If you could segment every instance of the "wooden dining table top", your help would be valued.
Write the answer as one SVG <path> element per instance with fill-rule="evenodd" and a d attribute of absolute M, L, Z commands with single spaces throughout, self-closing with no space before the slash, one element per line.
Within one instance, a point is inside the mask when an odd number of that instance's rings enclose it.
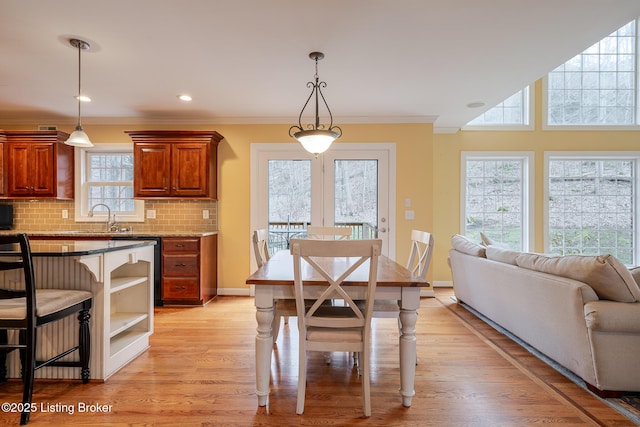
<path fill-rule="evenodd" d="M 289 251 L 278 251 L 266 263 L 247 278 L 245 283 L 251 285 L 285 285 L 293 286 L 294 282 L 293 265 L 293 257 Z M 397 287 L 419 287 L 428 286 L 428 282 L 421 280 L 413 274 L 405 267 L 381 254 L 378 259 L 377 286 L 382 287 L 386 286 Z M 325 258 L 318 261 L 328 272 L 336 271 L 338 275 L 346 270 L 346 265 L 355 262 L 357 258 Z M 367 286 L 368 280 L 369 261 L 366 261 L 344 281 L 344 285 L 357 286 Z M 302 276 L 305 283 L 314 282 L 321 284 L 327 284 L 326 280 L 308 264 L 303 259 L 302 266 Z"/>

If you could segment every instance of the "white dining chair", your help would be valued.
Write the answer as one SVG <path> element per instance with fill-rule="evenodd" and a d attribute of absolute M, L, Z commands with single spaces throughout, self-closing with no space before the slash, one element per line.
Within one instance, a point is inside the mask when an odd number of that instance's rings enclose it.
<path fill-rule="evenodd" d="M 280 327 L 283 319 L 285 325 L 288 324 L 289 316 L 295 316 L 296 314 L 295 304 L 292 300 L 280 299 L 274 301 L 274 316 L 272 324 L 272 332 L 274 345 L 279 335 Z M 269 234 L 267 229 L 259 229 L 254 231 L 252 238 L 254 252 L 257 265 L 260 269 L 270 258 L 270 253 L 268 243 Z"/>
<path fill-rule="evenodd" d="M 359 357 L 362 386 L 363 412 L 368 418 L 371 414 L 370 387 L 370 367 L 371 321 L 377 281 L 377 267 L 382 245 L 381 240 L 347 240 L 343 241 L 300 239 L 292 239 L 290 249 L 293 256 L 294 280 L 294 290 L 298 318 L 299 340 L 299 367 L 297 405 L 296 414 L 304 413 L 307 371 L 307 352 L 313 351 L 324 352 L 344 351 L 358 353 Z M 343 286 L 343 280 L 369 260 L 367 289 L 363 307 L 355 303 Z M 326 280 L 328 285 L 318 297 L 308 294 L 302 275 L 304 261 L 304 269 L 312 268 Z M 338 297 L 346 303 L 342 306 L 333 306 L 322 303 Z M 327 263 L 327 260 L 341 260 L 337 263 Z M 352 258 L 347 262 L 342 260 Z"/>
<path fill-rule="evenodd" d="M 306 230 L 307 236 L 309 239 L 320 240 L 347 240 L 351 238 L 352 231 L 350 227 L 337 227 L 333 226 L 331 227 L 309 226 Z"/>

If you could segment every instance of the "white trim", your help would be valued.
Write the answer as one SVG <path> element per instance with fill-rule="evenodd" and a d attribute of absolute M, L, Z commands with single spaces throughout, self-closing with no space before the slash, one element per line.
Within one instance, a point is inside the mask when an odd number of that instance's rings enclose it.
<path fill-rule="evenodd" d="M 388 155 L 389 194 L 388 213 L 388 255 L 391 259 L 395 259 L 396 249 L 395 235 L 396 219 L 396 143 L 337 143 L 330 148 L 331 152 L 348 151 L 386 151 Z M 261 155 L 267 152 L 300 152 L 296 157 L 314 159 L 312 155 L 303 150 L 299 144 L 295 143 L 250 143 L 250 198 L 251 202 L 250 213 L 250 230 L 254 230 L 265 225 L 260 223 L 259 212 L 260 194 L 259 190 L 261 181 L 259 174 L 259 166 Z M 250 231 L 247 237 L 248 253 L 252 252 Z M 251 271 L 255 271 L 256 267 L 255 261 L 251 255 Z"/>
<path fill-rule="evenodd" d="M 524 111 L 523 113 L 523 117 L 527 117 L 528 124 L 516 125 L 518 124 L 508 124 L 504 125 L 498 124 L 489 124 L 485 125 L 481 124 L 467 124 L 461 127 L 461 130 L 466 131 L 531 131 L 535 130 L 535 83 L 527 86 L 520 91 L 528 90 L 527 99 L 528 97 L 528 102 L 523 104 Z M 495 107 L 493 107 L 486 110 L 483 114 Z"/>
<path fill-rule="evenodd" d="M 549 238 L 549 160 L 573 160 L 588 159 L 605 160 L 609 159 L 614 160 L 634 160 L 634 169 L 635 179 L 633 191 L 634 206 L 633 215 L 634 227 L 633 257 L 636 264 L 640 259 L 640 228 L 636 225 L 640 224 L 640 199 L 638 195 L 640 192 L 640 151 L 545 151 L 544 153 L 543 213 L 543 243 L 545 252 L 549 252 L 550 243 Z"/>
<path fill-rule="evenodd" d="M 522 177 L 524 183 L 526 179 L 527 184 L 523 189 L 523 199 L 522 219 L 523 225 L 527 225 L 526 230 L 522 230 L 521 238 L 522 244 L 521 251 L 533 251 L 535 235 L 535 199 L 535 153 L 531 151 L 516 151 L 510 152 L 488 151 L 462 151 L 461 155 L 460 172 L 461 170 L 460 193 L 460 215 L 459 232 L 463 235 L 466 228 L 466 162 L 471 159 L 488 160 L 507 160 L 511 159 L 520 160 L 524 160 L 523 164 Z"/>
<path fill-rule="evenodd" d="M 75 222 L 105 222 L 106 215 L 98 214 L 92 217 L 88 217 L 88 209 L 84 202 L 87 200 L 86 186 L 82 183 L 86 170 L 86 152 L 117 152 L 130 151 L 133 153 L 133 143 L 95 143 L 93 147 L 83 148 L 75 147 L 75 163 L 74 167 L 75 193 Z M 144 200 L 134 200 L 134 205 L 135 213 L 130 215 L 118 213 L 116 218 L 118 222 L 144 222 Z"/>

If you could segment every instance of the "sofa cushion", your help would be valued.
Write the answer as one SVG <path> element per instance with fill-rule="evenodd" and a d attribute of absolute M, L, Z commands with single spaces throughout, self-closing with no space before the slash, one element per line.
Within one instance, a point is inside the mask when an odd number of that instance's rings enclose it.
<path fill-rule="evenodd" d="M 486 248 L 479 244 L 473 242 L 468 239 L 464 236 L 458 234 L 452 235 L 451 241 L 453 248 L 460 252 L 470 255 L 481 257 L 486 257 Z"/>
<path fill-rule="evenodd" d="M 582 255 L 550 256 L 535 254 L 524 253 L 517 256 L 516 261 L 517 265 L 527 269 L 539 271 L 580 281 L 591 286 L 600 299 L 622 302 L 634 302 L 640 300 L 640 289 L 627 268 L 612 255 L 604 255 L 590 256 Z"/>
<path fill-rule="evenodd" d="M 513 265 L 517 265 L 516 260 L 517 256 L 521 254 L 521 252 L 508 249 L 505 249 L 504 247 L 496 245 L 490 245 L 486 247 L 486 258 L 492 260 L 509 264 Z"/>

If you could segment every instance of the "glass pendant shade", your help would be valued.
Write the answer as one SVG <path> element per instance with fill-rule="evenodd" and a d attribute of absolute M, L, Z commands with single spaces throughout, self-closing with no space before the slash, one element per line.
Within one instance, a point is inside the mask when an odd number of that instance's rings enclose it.
<path fill-rule="evenodd" d="M 294 133 L 293 137 L 300 142 L 305 150 L 313 154 L 320 154 L 326 151 L 339 136 L 339 134 L 335 132 L 326 130 L 307 130 L 305 131 L 301 131 Z"/>
<path fill-rule="evenodd" d="M 90 45 L 86 42 L 78 39 L 71 39 L 69 41 L 72 47 L 78 48 L 78 93 L 77 97 L 78 107 L 78 122 L 76 128 L 65 142 L 66 145 L 78 147 L 93 147 L 93 145 L 89 139 L 88 135 L 84 131 L 81 124 L 81 103 L 83 98 L 81 90 L 81 51 L 84 49 L 89 49 Z"/>
<path fill-rule="evenodd" d="M 324 54 L 320 52 L 313 52 L 308 55 L 315 63 L 315 81 L 308 82 L 307 87 L 313 88 L 299 115 L 298 121 L 298 125 L 291 126 L 289 130 L 289 135 L 293 137 L 299 142 L 306 151 L 317 156 L 327 150 L 335 140 L 342 135 L 341 127 L 333 125 L 333 118 L 331 112 L 322 92 L 322 88 L 326 87 L 326 82 L 319 82 L 318 69 L 318 60 L 324 58 Z M 315 106 L 314 124 L 302 125 L 302 117 L 305 110 L 309 103 L 313 98 Z M 327 111 L 329 118 L 329 125 L 321 124 L 319 114 L 320 98 Z"/>
<path fill-rule="evenodd" d="M 93 145 L 89 139 L 88 135 L 84 131 L 81 125 L 78 125 L 65 142 L 66 146 L 67 145 L 78 147 L 93 147 Z"/>

